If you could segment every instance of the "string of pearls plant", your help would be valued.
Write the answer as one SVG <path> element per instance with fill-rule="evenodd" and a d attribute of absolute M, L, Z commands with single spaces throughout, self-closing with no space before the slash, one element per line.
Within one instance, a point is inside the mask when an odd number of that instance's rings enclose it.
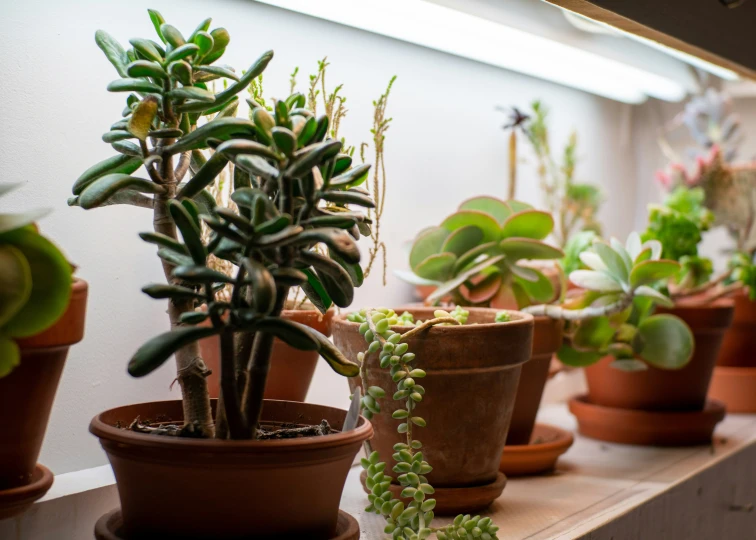
<path fill-rule="evenodd" d="M 415 437 L 414 429 L 426 427 L 426 420 L 415 412 L 422 400 L 426 389 L 415 381 L 426 378 L 426 371 L 414 365 L 417 356 L 409 350 L 408 339 L 436 325 L 460 325 L 466 323 L 470 312 L 457 306 L 452 312 L 436 310 L 433 318 L 426 321 L 414 321 L 413 315 L 406 311 L 400 315 L 387 308 L 363 310 L 349 314 L 347 320 L 361 324 L 359 330 L 368 344 L 367 350 L 357 355 L 362 380 L 367 382 L 368 355 L 378 354 L 379 369 L 388 369 L 397 387 L 392 399 L 404 402 L 404 407 L 393 412 L 392 417 L 398 421 L 397 432 L 404 440 L 395 444 L 393 457 L 395 464 L 392 469 L 402 490 L 401 497 L 412 499 L 408 504 L 393 497 L 390 487 L 393 478 L 386 473 L 386 462 L 381 462 L 378 452 L 373 451 L 361 463 L 366 472 L 366 486 L 372 492 L 367 496 L 370 504 L 365 510 L 383 516 L 387 522 L 384 532 L 392 535 L 393 539 L 424 540 L 434 533 L 439 540 L 453 540 L 472 539 L 495 540 L 498 527 L 487 517 L 460 515 L 454 519 L 453 524 L 440 528 L 430 527 L 434 518 L 435 499 L 429 498 L 435 491 L 426 477 L 433 469 L 423 457 L 422 443 Z M 367 388 L 361 403 L 364 416 L 369 419 L 381 412 L 380 400 L 388 394 L 382 387 L 372 386 Z M 403 334 L 392 330 L 392 326 L 414 327 Z M 506 314 L 499 314 L 497 321 L 507 320 Z"/>

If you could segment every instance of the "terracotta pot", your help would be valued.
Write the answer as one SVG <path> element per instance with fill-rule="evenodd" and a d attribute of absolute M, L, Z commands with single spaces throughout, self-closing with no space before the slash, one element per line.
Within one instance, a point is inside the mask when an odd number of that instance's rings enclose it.
<path fill-rule="evenodd" d="M 433 468 L 428 480 L 437 488 L 455 488 L 469 486 L 483 486 L 497 481 L 500 458 L 506 439 L 522 364 L 529 359 L 532 346 L 533 316 L 513 311 L 513 321 L 492 325 L 497 310 L 484 308 L 470 308 L 468 324 L 460 326 L 436 326 L 408 341 L 410 351 L 417 355 L 413 364 L 426 371 L 428 377 L 418 381 L 426 390 L 423 400 L 417 407 L 417 414 L 426 420 L 427 428 L 416 428 L 416 438 L 422 442 L 424 457 Z M 348 380 L 352 389 L 361 382 L 369 386 L 381 386 L 389 396 L 381 402 L 382 412 L 371 419 L 376 433 L 371 445 L 388 465 L 392 466 L 393 445 L 401 440 L 396 431 L 397 421 L 391 417 L 393 411 L 403 407 L 403 402 L 390 399 L 396 387 L 388 372 L 378 366 L 378 354 L 367 355 L 368 369 L 367 382 L 356 378 Z M 365 339 L 359 333 L 359 324 L 348 322 L 344 314 L 334 317 L 334 343 L 350 359 L 356 359 L 358 353 L 366 349 Z M 409 311 L 418 319 L 431 319 L 434 309 L 408 306 L 397 308 L 397 312 Z M 404 334 L 410 328 L 395 326 L 392 330 Z"/>
<path fill-rule="evenodd" d="M 744 367 L 756 367 L 756 302 L 751 301 L 745 291 L 733 297 L 735 305 L 734 315 L 731 328 L 726 332 L 717 363 L 721 366 Z M 753 391 L 756 395 L 756 387 Z"/>
<path fill-rule="evenodd" d="M 534 321 L 533 347 L 530 361 L 523 364 L 506 445 L 527 445 L 530 441 L 544 388 L 549 375 L 552 357 L 562 344 L 563 321 L 553 319 L 546 317 L 536 317 Z"/>
<path fill-rule="evenodd" d="M 320 355 L 315 351 L 300 351 L 275 338 L 265 392 L 265 399 L 296 401 L 305 401 Z M 220 397 L 220 373 L 219 340 L 218 336 L 213 336 L 200 341 L 200 348 L 203 360 L 213 373 L 207 378 L 209 391 L 212 398 Z M 283 310 L 282 317 L 305 325 L 315 329 L 325 336 L 331 336 L 331 322 L 335 310 L 329 310 L 324 316 L 315 310 Z"/>
<path fill-rule="evenodd" d="M 699 411 L 704 408 L 707 393 L 716 361 L 724 335 L 732 321 L 734 308 L 732 300 L 722 300 L 706 305 L 680 305 L 671 309 L 657 309 L 661 313 L 669 313 L 680 317 L 692 330 L 695 342 L 693 357 L 686 366 L 678 370 L 663 370 L 650 366 L 646 371 L 626 372 L 609 367 L 613 359 L 609 357 L 585 369 L 589 392 L 587 397 L 592 404 L 607 407 L 656 411 Z"/>
<path fill-rule="evenodd" d="M 68 309 L 55 324 L 40 334 L 18 341 L 21 351 L 20 364 L 7 376 L 0 379 L 0 409 L 3 413 L 3 426 L 0 430 L 0 490 L 27 485 L 32 481 L 37 461 L 57 388 L 70 345 L 77 343 L 83 339 L 88 283 L 77 278 L 72 285 L 72 293 Z"/>
<path fill-rule="evenodd" d="M 130 405 L 109 410 L 95 417 L 90 424 L 90 432 L 99 437 L 114 470 L 120 498 L 124 533 L 127 538 L 192 539 L 238 539 L 287 538 L 330 539 L 336 531 L 339 515 L 339 503 L 347 474 L 360 447 L 373 433 L 372 425 L 362 417 L 356 430 L 326 436 L 267 441 L 237 441 L 181 438 L 141 434 L 115 427 L 130 424 L 134 418 L 182 422 L 182 408 L 180 400 Z M 266 423 L 318 424 L 325 418 L 336 430 L 342 427 L 347 412 L 336 408 L 286 401 L 265 401 L 262 417 Z"/>

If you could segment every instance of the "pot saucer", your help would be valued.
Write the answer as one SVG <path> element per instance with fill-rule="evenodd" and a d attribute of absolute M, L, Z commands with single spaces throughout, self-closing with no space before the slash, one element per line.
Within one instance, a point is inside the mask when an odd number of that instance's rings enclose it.
<path fill-rule="evenodd" d="M 95 540 L 127 540 L 127 537 L 123 534 L 122 529 L 123 522 L 120 507 L 100 517 L 96 523 L 95 528 Z M 346 512 L 339 510 L 336 534 L 328 540 L 359 540 L 360 534 L 359 524 L 355 518 Z"/>
<path fill-rule="evenodd" d="M 537 474 L 553 470 L 559 457 L 569 449 L 574 442 L 574 438 L 572 433 L 554 426 L 543 424 L 536 424 L 531 435 L 531 442 L 526 445 L 506 445 L 502 454 L 499 470 L 508 476 L 520 476 Z"/>
<path fill-rule="evenodd" d="M 8 518 L 22 513 L 38 499 L 45 495 L 52 485 L 54 478 L 52 472 L 41 464 L 37 463 L 33 472 L 31 483 L 25 485 L 4 490 L 0 490 L 0 520 Z"/>
<path fill-rule="evenodd" d="M 501 494 L 507 482 L 506 476 L 500 472 L 492 483 L 477 486 L 453 487 L 436 487 L 432 498 L 436 500 L 436 505 L 433 513 L 438 516 L 455 516 L 459 514 L 474 513 L 484 510 L 494 502 Z M 391 483 L 390 489 L 394 497 L 407 502 L 411 500 L 400 496 L 403 488 L 399 485 Z M 366 472 L 362 471 L 360 478 L 363 489 L 367 494 L 371 492 L 365 487 Z"/>
<path fill-rule="evenodd" d="M 735 413 L 756 413 L 756 367 L 745 367 L 717 366 L 715 368 L 709 391 L 709 397 L 722 402 L 726 405 L 728 412 Z"/>
<path fill-rule="evenodd" d="M 660 446 L 689 446 L 710 444 L 715 425 L 724 418 L 726 410 L 724 404 L 715 400 L 707 400 L 704 410 L 696 411 L 652 411 L 614 408 L 596 405 L 589 402 L 586 396 L 580 396 L 569 400 L 569 409 L 577 417 L 580 434 L 599 440 L 625 444 Z"/>

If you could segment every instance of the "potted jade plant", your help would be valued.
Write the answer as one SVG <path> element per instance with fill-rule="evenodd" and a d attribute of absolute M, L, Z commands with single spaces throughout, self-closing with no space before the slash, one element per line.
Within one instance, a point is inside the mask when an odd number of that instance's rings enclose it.
<path fill-rule="evenodd" d="M 340 375 L 357 376 L 360 367 L 347 360 L 319 331 L 280 317 L 290 288 L 313 283 L 327 292 L 337 306 L 348 307 L 354 295 L 352 274 L 361 259 L 353 229 L 369 225 L 363 213 L 346 209 L 348 205 L 369 209 L 375 203 L 358 185 L 369 171 L 369 165 L 350 167 L 340 156 L 342 142 L 328 138 L 328 120 L 303 108 L 305 97 L 298 93 L 273 103 L 273 113 L 253 102 L 252 119 L 215 114 L 235 105 L 237 98 L 264 70 L 274 54 L 267 51 L 241 75 L 218 63 L 230 39 L 223 28 L 210 29 L 211 19 L 204 20 L 188 38 L 153 10 L 149 11 L 160 42 L 135 38 L 127 52 L 108 33 L 97 31 L 96 40 L 121 77 L 107 87 L 112 91 L 129 93 L 123 116 L 104 137 L 121 154 L 93 167 L 75 183 L 73 204 L 88 210 L 117 203 L 152 209 L 153 230 L 140 236 L 157 247 L 167 282 L 143 287 L 150 297 L 167 301 L 171 330 L 148 340 L 131 358 L 127 370 L 135 377 L 146 376 L 175 355 L 183 400 L 129 405 L 105 411 L 93 418 L 89 430 L 99 438 L 114 468 L 122 508 L 101 518 L 96 527 L 97 538 L 269 538 L 274 536 L 321 539 L 358 537 L 357 521 L 337 509 L 347 473 L 362 443 L 371 437 L 372 427 L 366 420 L 337 409 L 287 401 L 263 400 L 275 337 L 296 348 L 317 351 Z M 198 340 L 219 335 L 221 397 L 211 401 L 206 383 L 207 369 L 199 354 Z M 219 207 L 205 189 L 231 161 L 238 169 L 231 197 L 237 209 Z M 212 156 L 189 176 L 192 155 L 206 148 L 214 149 Z M 232 277 L 209 266 L 210 256 L 228 261 L 235 267 Z M 230 81 L 220 93 L 208 90 L 205 83 L 216 76 Z M 203 242 L 202 222 L 214 232 Z M 131 176 L 142 165 L 148 178 Z M 327 202 L 341 205 L 339 212 L 325 208 Z M 230 283 L 230 297 L 219 294 Z"/>
<path fill-rule="evenodd" d="M 34 222 L 48 212 L 43 210 L 16 214 L 0 213 L 0 410 L 4 411 L 4 425 L 0 435 L 0 521 L 22 512 L 37 499 L 43 496 L 53 483 L 53 474 L 37 461 L 57 388 L 70 346 L 83 339 L 87 289 L 87 282 L 72 277 L 73 268 L 56 246 L 39 232 Z M 15 184 L 0 184 L 0 197 L 19 186 Z"/>
<path fill-rule="evenodd" d="M 462 307 L 490 307 L 498 309 L 520 309 L 531 305 L 552 302 L 558 298 L 562 275 L 555 266 L 549 277 L 543 267 L 537 267 L 532 263 L 554 261 L 564 256 L 562 251 L 543 242 L 553 231 L 554 221 L 551 215 L 518 201 L 502 201 L 492 197 L 477 197 L 463 202 L 455 213 L 445 219 L 440 226 L 425 229 L 414 239 L 409 259 L 411 272 L 396 272 L 400 277 L 416 284 L 426 284 L 434 290 L 425 300 L 430 304 L 443 300 Z M 508 475 L 537 472 L 552 468 L 558 456 L 568 448 L 573 440 L 571 434 L 552 426 L 538 425 L 536 439 L 540 442 L 537 447 L 530 444 L 534 437 L 535 420 L 554 354 L 562 343 L 563 322 L 542 315 L 535 318 L 531 360 L 523 365 L 500 471 Z M 449 260 L 445 267 L 438 263 Z"/>
<path fill-rule="evenodd" d="M 735 250 L 728 269 L 714 277 L 702 276 L 698 288 L 691 291 L 682 286 L 680 293 L 688 297 L 695 295 L 703 303 L 712 298 L 729 297 L 734 301 L 735 309 L 732 326 L 725 334 L 712 382 L 711 396 L 726 403 L 731 412 L 756 412 L 756 362 L 752 353 L 756 343 L 756 293 L 753 288 L 755 284 L 756 231 L 751 217 L 756 208 L 754 197 L 756 182 L 756 161 L 739 161 L 739 147 L 744 138 L 739 117 L 732 111 L 732 102 L 726 94 L 710 88 L 703 95 L 693 98 L 681 113 L 672 120 L 661 140 L 663 149 L 672 163 L 667 170 L 658 173 L 658 179 L 664 188 L 672 192 L 694 191 L 704 208 L 711 211 L 711 226 L 724 226 L 733 238 Z M 696 145 L 688 149 L 688 157 L 696 160 L 692 169 L 685 164 L 685 158 L 675 153 L 667 137 L 683 125 Z"/>
<path fill-rule="evenodd" d="M 346 356 L 360 365 L 360 379 L 350 379 L 351 389 L 361 397 L 365 415 L 374 423 L 375 437 L 368 445 L 363 481 L 370 503 L 367 510 L 385 516 L 388 520 L 386 532 L 397 538 L 426 537 L 435 530 L 431 525 L 434 515 L 465 514 L 485 509 L 501 494 L 507 479 L 498 469 L 514 401 L 521 365 L 529 359 L 532 345 L 533 317 L 516 311 L 500 314 L 492 308 L 456 308 L 450 312 L 415 306 L 401 312 L 388 309 L 364 310 L 334 317 L 334 343 Z M 484 521 L 468 516 L 458 516 L 456 523 L 461 520 L 495 537 L 495 528 L 489 519 Z M 458 538 L 444 530 L 438 531 L 438 538 Z M 393 476 L 385 465 L 393 458 Z"/>
<path fill-rule="evenodd" d="M 353 231 L 371 239 L 372 243 L 367 261 L 362 265 L 355 266 L 349 271 L 355 286 L 360 288 L 370 273 L 382 249 L 385 267 L 385 249 L 380 238 L 380 220 L 385 192 L 385 167 L 382 166 L 385 134 L 391 121 L 386 115 L 387 102 L 395 78 L 391 78 L 385 91 L 374 103 L 373 127 L 371 131 L 377 167 L 373 168 L 373 183 L 365 183 L 376 204 L 376 209 L 368 209 L 369 226 L 359 226 Z M 273 345 L 270 368 L 266 384 L 265 399 L 304 401 L 311 384 L 319 358 L 318 351 L 297 349 L 276 338 Z M 330 64 L 325 59 L 318 61 L 318 71 L 309 77 L 304 108 L 316 116 L 320 109 L 329 121 L 328 137 L 342 141 L 343 146 L 338 159 L 340 171 L 356 160 L 356 147 L 347 143 L 340 135 L 339 129 L 347 111 L 345 105 L 346 98 L 340 93 L 344 85 L 338 85 L 329 91 L 326 86 L 327 68 Z M 281 315 L 285 318 L 311 327 L 327 337 L 331 335 L 331 323 L 335 310 L 333 301 L 329 294 L 313 280 L 300 287 L 292 287 Z M 218 335 L 200 340 L 201 355 L 211 373 L 207 379 L 211 399 L 220 396 L 220 365 Z M 232 179 L 238 174 L 245 174 L 230 161 L 226 168 L 207 189 L 215 198 L 219 206 L 234 208 L 235 204 L 229 197 L 233 187 Z M 273 112 L 272 102 L 264 97 L 262 77 L 252 81 L 248 89 L 249 101 Z M 226 260 L 210 257 L 210 264 L 213 269 L 232 275 L 234 266 Z M 290 78 L 290 90 L 293 95 L 296 91 L 299 68 L 295 68 Z M 347 209 L 337 201 L 326 204 L 326 211 L 341 212 Z M 365 142 L 360 146 L 359 157 L 361 162 L 365 162 L 365 150 L 370 146 Z M 213 231 L 205 226 L 202 237 L 208 240 Z M 368 179 L 366 174 L 354 187 Z M 249 105 L 251 121 L 254 105 Z M 226 287 L 224 293 L 227 297 L 231 287 Z M 251 341 L 242 342 L 251 347 Z M 196 150 L 195 154 L 201 154 L 202 150 Z"/>

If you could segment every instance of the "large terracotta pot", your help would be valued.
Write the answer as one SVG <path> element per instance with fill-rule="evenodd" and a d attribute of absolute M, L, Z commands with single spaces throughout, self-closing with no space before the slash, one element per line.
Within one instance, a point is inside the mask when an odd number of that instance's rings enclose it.
<path fill-rule="evenodd" d="M 38 335 L 17 341 L 21 351 L 20 364 L 7 376 L 0 379 L 0 409 L 3 419 L 0 431 L 0 490 L 26 485 L 32 481 L 56 391 L 70 346 L 83 339 L 88 285 L 84 280 L 76 279 L 72 286 L 72 293 L 69 305 L 65 313 L 54 325 Z"/>
<path fill-rule="evenodd" d="M 496 309 L 470 308 L 469 324 L 458 326 L 436 326 L 408 340 L 409 350 L 417 355 L 413 365 L 426 371 L 428 377 L 417 381 L 426 391 L 416 413 L 427 421 L 427 427 L 417 429 L 416 439 L 422 441 L 424 458 L 433 468 L 428 480 L 437 488 L 452 488 L 487 485 L 496 481 L 500 459 L 507 435 L 522 364 L 530 358 L 533 332 L 533 316 L 512 311 L 513 321 L 493 325 Z M 366 382 L 356 378 L 348 380 L 353 391 L 357 384 L 382 387 L 389 396 L 380 402 L 383 411 L 372 419 L 376 434 L 370 445 L 391 468 L 394 443 L 401 442 L 396 430 L 398 421 L 391 417 L 392 413 L 403 406 L 403 402 L 390 399 L 396 388 L 388 370 L 378 367 L 378 353 L 366 356 L 369 368 Z M 358 329 L 360 324 L 348 322 L 343 314 L 335 317 L 333 327 L 335 345 L 352 361 L 367 348 L 365 341 Z M 418 319 L 427 320 L 433 317 L 434 308 L 408 307 L 397 308 L 397 312 L 409 311 Z M 397 326 L 391 329 L 404 334 L 410 328 Z"/>
<path fill-rule="evenodd" d="M 666 312 L 680 317 L 692 330 L 695 342 L 693 357 L 686 366 L 678 370 L 663 370 L 650 366 L 646 371 L 626 372 L 609 367 L 613 359 L 609 357 L 585 369 L 588 387 L 588 400 L 595 405 L 616 408 L 658 411 L 703 411 L 708 389 L 724 335 L 732 321 L 734 308 L 732 300 L 720 300 L 707 305 L 680 305 L 670 309 L 658 309 L 658 312 Z"/>
<path fill-rule="evenodd" d="M 735 309 L 731 328 L 726 332 L 719 356 L 717 364 L 721 366 L 744 367 L 756 367 L 756 302 L 750 300 L 746 292 L 742 292 L 733 297 Z"/>
<path fill-rule="evenodd" d="M 270 366 L 265 389 L 265 398 L 277 400 L 305 401 L 319 358 L 318 351 L 304 351 L 293 348 L 278 339 L 275 339 L 271 356 Z M 220 397 L 220 372 L 219 339 L 217 335 L 200 340 L 200 348 L 203 360 L 212 373 L 207 379 L 209 392 L 212 398 Z M 331 322 L 335 310 L 328 310 L 324 316 L 315 310 L 298 309 L 282 311 L 282 317 L 313 328 L 326 336 L 331 336 Z"/>
<path fill-rule="evenodd" d="M 349 432 L 324 436 L 266 441 L 237 441 L 181 438 L 143 434 L 115 427 L 128 425 L 137 417 L 165 422 L 182 422 L 182 408 L 180 400 L 130 405 L 109 410 L 95 417 L 90 424 L 90 431 L 99 437 L 114 470 L 120 497 L 124 532 L 127 538 L 194 539 L 226 539 L 301 538 L 323 540 L 331 538 L 336 530 L 341 495 L 348 472 L 360 447 L 374 433 L 371 424 L 361 417 L 357 428 Z M 335 408 L 289 401 L 265 401 L 262 420 L 269 424 L 318 424 L 325 418 L 335 430 L 342 427 L 347 412 Z"/>
<path fill-rule="evenodd" d="M 563 321 L 544 317 L 536 317 L 535 320 L 531 360 L 523 364 L 506 445 L 524 445 L 530 442 L 537 414 L 554 353 L 558 350 L 562 343 Z"/>

